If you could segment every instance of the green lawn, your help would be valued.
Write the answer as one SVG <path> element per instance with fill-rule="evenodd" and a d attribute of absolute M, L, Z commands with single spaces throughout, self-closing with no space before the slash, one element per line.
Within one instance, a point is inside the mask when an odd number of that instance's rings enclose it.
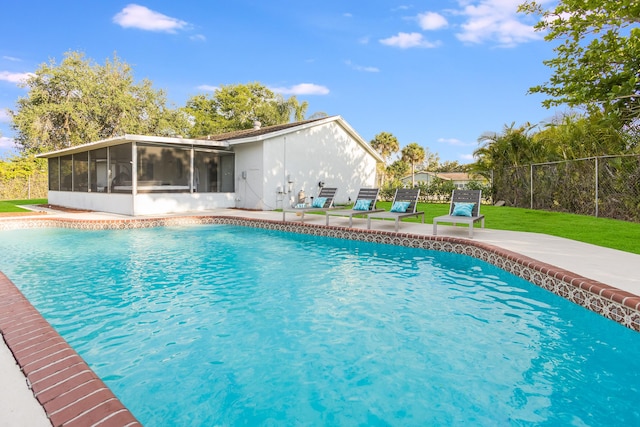
<path fill-rule="evenodd" d="M 493 229 L 542 233 L 633 253 L 640 254 L 640 223 L 636 223 L 590 216 L 508 207 L 498 207 L 490 205 L 483 205 L 480 212 L 485 215 L 485 227 Z M 425 212 L 425 222 L 432 223 L 432 217 L 448 214 L 449 204 L 419 203 L 417 209 Z M 391 202 L 378 202 L 377 207 L 390 210 Z M 417 219 L 405 219 L 405 221 L 420 221 Z"/>
<path fill-rule="evenodd" d="M 5 201 L 0 200 L 0 212 L 28 212 L 28 209 L 20 208 L 19 205 L 33 205 L 46 204 L 48 199 L 28 199 L 26 200 L 3 200 Z"/>
<path fill-rule="evenodd" d="M 640 254 L 640 223 L 636 223 L 589 216 L 507 207 L 497 207 L 483 204 L 481 211 L 485 216 L 485 227 L 492 229 L 541 233 L 565 238 L 632 253 Z M 419 203 L 417 209 L 425 212 L 425 222 L 432 223 L 432 217 L 447 214 L 449 204 Z M 0 212 L 22 212 L 27 211 L 16 205 L 33 204 L 46 204 L 48 199 L 34 199 L 30 200 L 22 200 L 0 201 Z M 392 202 L 379 202 L 376 207 L 389 210 Z M 415 218 L 411 218 L 404 221 L 420 221 Z"/>

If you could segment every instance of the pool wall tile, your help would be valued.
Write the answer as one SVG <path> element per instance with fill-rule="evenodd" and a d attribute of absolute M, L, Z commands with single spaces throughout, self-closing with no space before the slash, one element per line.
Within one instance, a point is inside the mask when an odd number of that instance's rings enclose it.
<path fill-rule="evenodd" d="M 466 239 L 443 236 L 417 235 L 387 231 L 355 229 L 345 227 L 234 217 L 202 215 L 164 218 L 93 220 L 81 220 L 66 218 L 33 218 L 0 221 L 0 230 L 31 229 L 54 227 L 87 230 L 128 229 L 206 224 L 226 224 L 305 234 L 411 247 L 462 254 L 480 259 L 636 331 L 640 331 L 640 297 L 619 289 L 533 259 L 484 243 Z M 0 272 L 0 332 L 27 378 L 36 397 L 55 426 L 136 426 L 140 424 L 86 364 L 42 317 L 7 277 Z"/>

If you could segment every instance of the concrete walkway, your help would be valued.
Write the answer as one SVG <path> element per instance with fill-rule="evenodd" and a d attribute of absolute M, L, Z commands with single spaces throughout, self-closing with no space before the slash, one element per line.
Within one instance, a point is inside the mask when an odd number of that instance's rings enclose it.
<path fill-rule="evenodd" d="M 474 232 L 474 240 L 497 246 L 598 281 L 640 296 L 640 276 L 637 272 L 637 268 L 640 264 L 640 255 L 609 249 L 543 234 L 515 232 L 476 228 Z M 0 425 L 11 427 L 34 427 L 51 425 L 42 408 L 28 387 L 24 376 L 3 340 L 0 341 Z M 199 212 L 194 215 L 211 215 L 234 216 L 259 219 L 282 220 L 281 212 L 247 211 L 224 209 L 204 213 Z M 46 217 L 59 217 L 79 219 L 103 219 L 132 218 L 123 216 L 101 213 L 65 213 L 50 211 Z M 432 235 L 432 224 L 402 223 L 399 232 L 423 235 Z M 467 227 L 455 227 L 438 225 L 438 234 L 442 236 L 467 238 Z M 372 228 L 379 230 L 393 231 L 393 221 L 372 221 Z M 305 215 L 305 223 L 325 225 L 325 215 L 311 215 Z M 330 217 L 330 224 L 334 226 L 348 226 L 348 218 Z M 366 229 L 366 220 L 354 218 L 353 227 Z M 17 219 L 25 219 L 30 218 L 23 216 Z M 9 218 L 0 218 L 1 221 Z"/>

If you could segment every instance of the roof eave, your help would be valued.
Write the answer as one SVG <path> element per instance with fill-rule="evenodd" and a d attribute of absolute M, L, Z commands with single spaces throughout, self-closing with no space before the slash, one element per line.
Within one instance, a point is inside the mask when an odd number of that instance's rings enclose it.
<path fill-rule="evenodd" d="M 39 154 L 35 157 L 44 158 L 57 157 L 63 155 L 73 154 L 106 147 L 117 145 L 130 142 L 149 142 L 162 143 L 191 146 L 207 146 L 213 148 L 229 148 L 229 144 L 225 141 L 207 141 L 188 138 L 174 137 L 151 136 L 131 134 L 124 135 L 115 137 L 92 142 L 67 148 Z"/>

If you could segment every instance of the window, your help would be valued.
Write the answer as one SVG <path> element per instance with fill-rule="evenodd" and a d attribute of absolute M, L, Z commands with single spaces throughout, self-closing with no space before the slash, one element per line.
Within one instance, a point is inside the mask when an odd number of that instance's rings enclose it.
<path fill-rule="evenodd" d="M 88 192 L 88 152 L 81 152 L 73 155 L 73 192 Z"/>
<path fill-rule="evenodd" d="M 190 174 L 190 149 L 148 144 L 137 144 L 137 188 L 138 192 L 190 192 L 189 182 Z"/>
<path fill-rule="evenodd" d="M 60 157 L 60 191 L 72 191 L 73 179 L 73 155 L 68 155 Z"/>
<path fill-rule="evenodd" d="M 49 190 L 56 191 L 60 191 L 60 157 L 54 158 L 48 158 L 48 170 L 49 186 Z"/>
<path fill-rule="evenodd" d="M 194 156 L 194 191 L 203 192 L 234 192 L 234 165 L 235 159 L 233 153 L 225 153 L 202 150 L 196 150 Z"/>
<path fill-rule="evenodd" d="M 109 172 L 111 181 L 110 183 L 112 192 L 125 193 L 132 193 L 132 144 L 130 143 L 123 144 L 109 147 L 109 158 L 110 168 Z"/>
<path fill-rule="evenodd" d="M 89 176 L 91 192 L 107 192 L 108 182 L 107 152 L 106 147 L 98 150 L 93 150 L 89 152 Z"/>

